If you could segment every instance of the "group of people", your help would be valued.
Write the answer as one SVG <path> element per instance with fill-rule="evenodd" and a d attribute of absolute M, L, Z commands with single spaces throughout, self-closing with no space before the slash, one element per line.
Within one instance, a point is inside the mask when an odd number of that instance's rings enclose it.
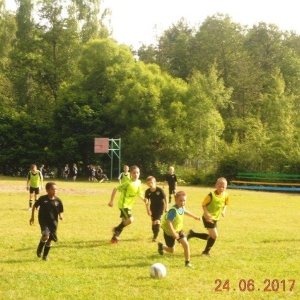
<path fill-rule="evenodd" d="M 203 213 L 202 217 L 195 215 L 186 209 L 187 194 L 183 191 L 176 192 L 177 181 L 173 166 L 169 168 L 169 173 L 166 179 L 169 185 L 169 200 L 167 204 L 164 190 L 156 185 L 156 180 L 152 175 L 145 180 L 148 187 L 144 194 L 141 187 L 140 170 L 137 166 L 132 166 L 129 171 L 128 166 L 124 166 L 124 172 L 119 175 L 120 184 L 113 189 L 108 206 L 113 207 L 115 198 L 117 191 L 121 193 L 118 202 L 118 207 L 120 211 L 121 222 L 117 226 L 113 228 L 113 235 L 111 239 L 111 243 L 118 243 L 121 234 L 125 227 L 133 223 L 132 208 L 136 198 L 138 196 L 145 202 L 147 213 L 151 217 L 152 223 L 153 241 L 156 243 L 160 229 L 162 227 L 165 243 L 158 241 L 158 253 L 163 256 L 165 252 L 174 253 L 176 241 L 181 244 L 184 250 L 185 264 L 186 267 L 193 267 L 190 261 L 190 249 L 188 240 L 192 238 L 198 238 L 206 240 L 206 246 L 202 254 L 204 256 L 210 256 L 210 251 L 214 244 L 218 236 L 217 227 L 217 223 L 221 215 L 225 216 L 227 206 L 229 203 L 229 198 L 226 191 L 227 185 L 227 180 L 223 177 L 218 179 L 215 186 L 215 190 L 208 194 L 202 202 Z M 183 230 L 183 223 L 184 215 L 186 215 L 200 221 L 202 219 L 205 228 L 207 229 L 208 233 L 198 233 L 192 230 L 186 236 Z M 175 199 L 175 204 L 168 210 L 168 203 L 171 203 L 171 198 L 174 193 Z"/>
<path fill-rule="evenodd" d="M 164 242 L 157 242 L 158 254 L 162 255 L 166 252 L 174 254 L 176 241 L 182 245 L 184 251 L 185 263 L 185 267 L 193 267 L 190 261 L 190 248 L 188 240 L 192 238 L 197 238 L 206 240 L 206 245 L 202 255 L 206 256 L 210 256 L 210 251 L 214 244 L 218 236 L 217 227 L 217 223 L 221 215 L 225 216 L 227 206 L 230 202 L 226 191 L 227 181 L 223 176 L 216 181 L 215 189 L 206 196 L 202 203 L 203 214 L 202 217 L 195 215 L 186 209 L 187 195 L 183 190 L 176 192 L 177 182 L 173 167 L 169 167 L 169 173 L 172 177 L 171 185 L 166 177 L 166 180 L 169 184 L 169 201 L 167 201 L 164 189 L 157 186 L 155 177 L 151 176 L 147 177 L 146 182 L 148 188 L 143 193 L 139 167 L 135 165 L 129 168 L 126 164 L 123 171 L 119 177 L 119 185 L 115 187 L 112 191 L 108 206 L 113 207 L 116 194 L 120 192 L 118 203 L 121 221 L 117 226 L 113 228 L 113 235 L 111 239 L 112 244 L 118 243 L 121 234 L 125 228 L 134 222 L 132 211 L 132 207 L 138 195 L 145 203 L 147 214 L 151 217 L 153 237 L 151 241 L 156 242 L 161 228 L 163 230 Z M 34 219 L 35 211 L 39 210 L 38 217 L 42 235 L 36 251 L 37 256 L 47 261 L 52 241 L 57 242 L 57 231 L 58 219 L 63 220 L 63 214 L 64 210 L 62 200 L 56 196 L 56 185 L 53 181 L 46 184 L 46 195 L 37 198 L 43 178 L 36 165 L 32 165 L 28 174 L 27 185 L 31 195 L 35 194 L 35 204 L 30 197 L 29 205 L 32 212 L 30 220 L 30 225 L 34 225 Z M 183 225 L 184 215 L 191 217 L 198 221 L 202 220 L 207 233 L 199 233 L 192 230 L 186 235 L 183 230 Z M 169 208 L 170 198 L 174 194 L 175 204 Z"/>
<path fill-rule="evenodd" d="M 76 181 L 78 173 L 78 168 L 76 163 L 73 163 L 72 169 L 71 167 L 70 169 L 69 164 L 65 164 L 65 166 L 62 171 L 62 176 L 63 176 L 65 181 L 67 181 L 69 180 L 69 176 L 71 176 L 72 180 L 75 181 Z"/>
<path fill-rule="evenodd" d="M 103 171 L 101 167 L 101 166 L 97 165 L 99 166 L 92 165 L 88 165 L 87 168 L 88 177 L 88 181 L 94 182 L 98 182 L 100 183 L 104 181 L 108 181 L 108 177 L 107 176 Z"/>

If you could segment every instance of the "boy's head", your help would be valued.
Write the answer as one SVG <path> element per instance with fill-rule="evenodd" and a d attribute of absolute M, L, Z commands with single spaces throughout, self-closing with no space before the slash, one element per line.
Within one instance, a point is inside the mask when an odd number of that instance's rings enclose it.
<path fill-rule="evenodd" d="M 227 182 L 226 178 L 222 177 L 217 179 L 215 187 L 216 189 L 217 194 L 221 194 L 222 192 L 226 190 L 227 186 Z"/>
<path fill-rule="evenodd" d="M 45 187 L 48 195 L 51 199 L 52 198 L 55 196 L 56 192 L 56 183 L 52 182 L 47 182 L 46 187 Z"/>
<path fill-rule="evenodd" d="M 146 183 L 149 188 L 155 188 L 156 186 L 156 181 L 155 177 L 151 176 L 149 176 L 148 178 L 147 176 Z"/>
<path fill-rule="evenodd" d="M 34 164 L 33 163 L 30 167 L 30 169 L 34 174 L 37 170 L 37 166 Z"/>
<path fill-rule="evenodd" d="M 175 195 L 175 202 L 178 207 L 182 207 L 185 206 L 186 200 L 187 200 L 187 196 L 185 192 L 183 191 L 178 191 Z"/>
<path fill-rule="evenodd" d="M 169 168 L 169 173 L 172 174 L 174 173 L 174 168 L 175 167 L 171 166 Z"/>
<path fill-rule="evenodd" d="M 140 175 L 140 171 L 139 167 L 138 167 L 135 165 L 130 167 L 130 172 L 132 180 L 134 180 L 138 179 Z"/>
<path fill-rule="evenodd" d="M 128 165 L 124 165 L 123 168 L 123 170 L 126 174 L 129 170 L 129 166 Z"/>

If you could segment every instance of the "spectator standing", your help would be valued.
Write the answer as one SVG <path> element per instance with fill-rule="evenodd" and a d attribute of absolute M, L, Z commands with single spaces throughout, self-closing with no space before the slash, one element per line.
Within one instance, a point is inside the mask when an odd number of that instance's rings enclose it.
<path fill-rule="evenodd" d="M 64 168 L 63 174 L 64 176 L 64 180 L 67 181 L 68 181 L 68 179 L 70 172 L 69 164 L 66 164 Z"/>
<path fill-rule="evenodd" d="M 72 169 L 71 174 L 72 172 L 72 177 L 73 181 L 76 181 L 77 176 L 78 172 L 78 168 L 76 163 L 73 163 Z"/>

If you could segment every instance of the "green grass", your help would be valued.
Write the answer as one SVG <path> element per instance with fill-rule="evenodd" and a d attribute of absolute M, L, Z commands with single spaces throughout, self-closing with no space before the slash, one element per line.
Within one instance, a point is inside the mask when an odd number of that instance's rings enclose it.
<path fill-rule="evenodd" d="M 200 257 L 205 245 L 204 241 L 195 239 L 190 240 L 191 252 L 191 261 L 196 269 L 188 269 L 184 267 L 183 249 L 177 244 L 175 254 L 166 254 L 162 257 L 157 252 L 157 244 L 151 242 L 151 223 L 142 200 L 137 199 L 133 211 L 135 222 L 123 231 L 119 245 L 113 245 L 109 243 L 112 227 L 120 222 L 117 205 L 112 208 L 107 206 L 112 189 L 117 183 L 65 182 L 57 180 L 58 194 L 65 205 L 65 220 L 59 223 L 58 233 L 59 241 L 52 246 L 48 263 L 37 258 L 35 252 L 40 236 L 39 224 L 29 225 L 30 214 L 27 210 L 28 202 L 28 193 L 25 189 L 27 179 L 0 177 L 0 195 L 1 199 L 0 224 L 0 299 L 61 299 L 89 299 L 183 299 L 299 299 L 300 295 L 299 267 L 300 263 L 300 230 L 299 226 L 300 196 L 296 194 L 290 194 L 229 190 L 230 202 L 226 216 L 218 222 L 219 237 L 213 248 L 211 258 Z M 187 187 L 180 188 L 188 193 L 187 209 L 197 214 L 201 214 L 201 202 L 211 188 Z M 167 276 L 160 280 L 151 279 L 148 268 L 155 262 L 162 262 L 167 267 Z M 199 232 L 204 230 L 201 222 L 185 217 L 185 232 L 192 228 Z M 263 291 L 267 284 L 266 280 L 273 281 L 273 289 L 279 281 L 279 291 Z M 245 281 L 251 290 L 252 279 L 254 283 L 254 291 L 242 291 Z M 293 291 L 289 291 L 291 284 L 288 280 L 295 280 Z M 231 289 L 226 291 L 226 279 Z M 216 291 L 219 284 L 221 291 Z"/>

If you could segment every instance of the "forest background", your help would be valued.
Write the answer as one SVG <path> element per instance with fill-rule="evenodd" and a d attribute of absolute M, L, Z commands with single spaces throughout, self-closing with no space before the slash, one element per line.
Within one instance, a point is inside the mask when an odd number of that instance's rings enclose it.
<path fill-rule="evenodd" d="M 274 24 L 259 23 L 250 28 L 232 21 L 229 15 L 218 14 L 207 17 L 198 28 L 190 27 L 187 20 L 182 19 L 173 24 L 158 37 L 156 44 L 142 45 L 137 51 L 111 39 L 110 10 L 101 10 L 101 0 L 42 0 L 18 0 L 16 12 L 6 11 L 4 0 L 0 0 L 0 173 L 6 174 L 10 173 L 19 174 L 33 163 L 42 164 L 57 170 L 66 164 L 78 163 L 82 176 L 88 164 L 98 164 L 109 171 L 111 161 L 108 154 L 94 154 L 94 137 L 103 137 L 122 140 L 122 164 L 139 165 L 143 174 L 151 174 L 161 178 L 169 165 L 174 165 L 180 178 L 192 184 L 212 184 L 218 174 L 231 179 L 240 171 L 248 171 L 282 173 L 298 173 L 300 165 L 299 145 L 300 139 L 300 37 L 294 31 L 283 31 Z"/>

